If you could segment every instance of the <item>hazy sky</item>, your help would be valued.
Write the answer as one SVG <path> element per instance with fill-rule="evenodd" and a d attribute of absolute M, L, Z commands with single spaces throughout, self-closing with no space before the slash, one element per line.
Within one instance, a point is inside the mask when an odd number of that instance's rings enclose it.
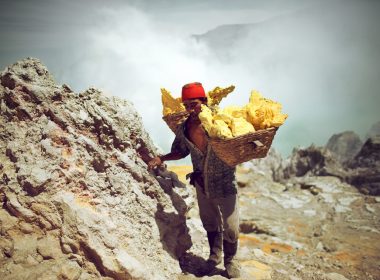
<path fill-rule="evenodd" d="M 45 0 L 32 1 L 0 0 L 0 65 L 2 69 L 9 64 L 28 56 L 37 57 L 49 68 L 58 83 L 66 83 L 78 92 L 93 86 L 101 89 L 110 94 L 122 97 L 133 102 L 154 142 L 167 152 L 174 136 L 161 119 L 162 111 L 160 88 L 165 87 L 178 97 L 183 84 L 194 81 L 201 81 L 207 91 L 217 86 L 235 85 L 237 90 L 221 105 L 232 104 L 242 105 L 248 101 L 250 90 L 257 89 L 264 95 L 282 103 L 284 112 L 289 114 L 289 118 L 279 131 L 273 146 L 287 156 L 294 146 L 324 145 L 333 133 L 351 129 L 364 136 L 372 124 L 380 119 L 377 107 L 380 103 L 380 25 L 377 18 L 380 11 L 380 1 L 371 0 L 291 1 L 278 0 L 254 1 L 184 1 L 161 0 L 157 1 Z M 241 35 L 241 26 L 234 26 L 230 29 L 216 27 L 235 24 L 247 24 L 249 30 Z M 192 38 L 194 34 L 207 34 L 198 42 Z"/>

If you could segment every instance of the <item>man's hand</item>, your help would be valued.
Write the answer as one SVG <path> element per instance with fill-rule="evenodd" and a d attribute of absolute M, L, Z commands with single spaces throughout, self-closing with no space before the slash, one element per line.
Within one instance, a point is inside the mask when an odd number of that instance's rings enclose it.
<path fill-rule="evenodd" d="M 151 170 L 159 166 L 163 163 L 160 157 L 158 156 L 149 161 L 148 165 L 148 169 Z"/>

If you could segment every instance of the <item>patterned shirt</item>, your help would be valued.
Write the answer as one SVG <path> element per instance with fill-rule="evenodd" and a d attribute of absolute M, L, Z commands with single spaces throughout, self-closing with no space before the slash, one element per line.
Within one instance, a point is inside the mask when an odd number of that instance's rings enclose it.
<path fill-rule="evenodd" d="M 237 193 L 237 186 L 235 172 L 236 174 L 236 167 L 231 167 L 222 161 L 214 152 L 210 144 L 207 145 L 207 150 L 205 154 L 196 147 L 186 136 L 185 129 L 186 131 L 186 120 L 177 129 L 175 138 L 171 148 L 171 152 L 175 152 L 184 156 L 184 157 L 190 154 L 193 166 L 193 172 L 199 172 L 203 175 L 204 191 L 205 195 L 209 198 L 216 198 L 225 197 L 229 195 Z"/>

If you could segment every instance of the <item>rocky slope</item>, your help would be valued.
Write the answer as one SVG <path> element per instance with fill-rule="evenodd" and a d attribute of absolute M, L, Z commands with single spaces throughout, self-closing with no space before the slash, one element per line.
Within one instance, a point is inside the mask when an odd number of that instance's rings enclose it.
<path fill-rule="evenodd" d="M 189 194 L 181 188 L 182 194 L 172 190 L 173 184 L 180 184 L 172 175 L 166 172 L 158 176 L 148 173 L 145 162 L 155 153 L 155 148 L 143 127 L 139 115 L 128 101 L 108 96 L 93 88 L 78 94 L 65 85 L 57 86 L 48 71 L 38 60 L 29 58 L 14 64 L 1 73 L 0 98 L 0 198 L 2 206 L 0 212 L 0 279 L 170 279 L 181 272 L 178 259 L 192 244 L 185 221 L 185 214 L 191 202 L 185 203 L 184 199 L 189 199 Z"/>

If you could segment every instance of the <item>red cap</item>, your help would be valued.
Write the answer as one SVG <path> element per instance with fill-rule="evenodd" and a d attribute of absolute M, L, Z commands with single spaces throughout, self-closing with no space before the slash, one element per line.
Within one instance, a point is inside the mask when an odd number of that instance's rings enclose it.
<path fill-rule="evenodd" d="M 193 82 L 195 83 L 190 83 L 183 86 L 182 89 L 182 101 L 190 99 L 199 98 L 205 98 L 206 96 L 204 89 L 201 83 L 197 82 Z"/>

